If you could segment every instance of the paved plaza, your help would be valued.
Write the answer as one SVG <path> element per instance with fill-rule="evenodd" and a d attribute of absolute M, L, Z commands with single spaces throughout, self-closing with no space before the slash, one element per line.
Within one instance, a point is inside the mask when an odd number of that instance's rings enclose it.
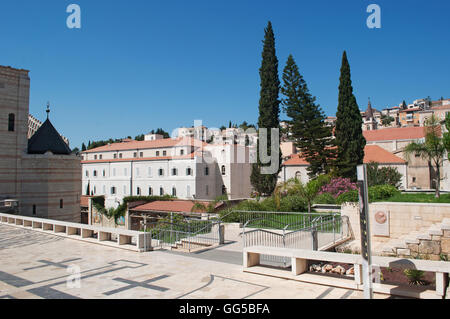
<path fill-rule="evenodd" d="M 291 299 L 295 298 L 340 299 L 363 298 L 362 292 L 318 285 L 246 273 L 242 272 L 242 256 L 238 243 L 231 243 L 222 247 L 194 254 L 157 250 L 145 253 L 140 253 L 88 243 L 6 225 L 0 225 L 0 298 L 68 299 L 77 298 L 116 298 L 187 299 L 191 298 L 234 299 Z M 376 295 L 377 299 L 389 296 Z"/>

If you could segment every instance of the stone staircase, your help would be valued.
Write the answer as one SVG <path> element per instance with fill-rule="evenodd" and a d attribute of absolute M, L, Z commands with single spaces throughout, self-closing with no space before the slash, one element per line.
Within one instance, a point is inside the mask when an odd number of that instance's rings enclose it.
<path fill-rule="evenodd" d="M 430 227 L 424 227 L 418 231 L 414 231 L 398 239 L 392 240 L 385 244 L 382 249 L 382 255 L 389 256 L 393 256 L 409 258 L 418 258 L 432 260 L 450 260 L 450 218 L 446 218 L 440 223 L 434 224 Z"/>

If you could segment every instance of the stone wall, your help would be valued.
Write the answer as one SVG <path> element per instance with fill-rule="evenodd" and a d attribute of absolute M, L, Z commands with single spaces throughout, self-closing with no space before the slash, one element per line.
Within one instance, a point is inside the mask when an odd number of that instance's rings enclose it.
<path fill-rule="evenodd" d="M 371 203 L 369 206 L 372 251 L 381 253 L 384 244 L 393 240 L 402 240 L 407 236 L 414 232 L 418 233 L 423 232 L 428 235 L 427 231 L 431 226 L 442 223 L 445 218 L 450 218 L 450 204 L 414 203 L 381 203 Z M 355 246 L 361 242 L 360 231 L 359 208 L 358 204 L 347 203 L 341 206 L 341 216 L 348 216 L 354 239 Z M 374 215 L 380 211 L 388 212 L 389 216 L 389 232 L 388 236 L 378 236 L 374 235 Z M 421 247 L 425 249 L 435 249 L 432 251 L 437 251 L 437 244 L 432 242 L 423 242 Z M 448 244 L 448 240 L 443 240 L 442 244 L 445 251 Z M 436 237 L 429 240 L 436 240 L 439 238 Z M 415 246 L 411 248 L 415 251 Z M 446 238 L 444 233 L 443 238 Z"/>

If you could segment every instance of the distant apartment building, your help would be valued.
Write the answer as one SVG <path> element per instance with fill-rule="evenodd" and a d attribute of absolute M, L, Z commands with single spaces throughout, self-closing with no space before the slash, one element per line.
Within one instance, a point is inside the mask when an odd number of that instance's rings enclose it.
<path fill-rule="evenodd" d="M 223 195 L 227 195 L 229 199 L 246 198 L 250 196 L 251 190 L 250 178 L 251 170 L 250 148 L 241 145 L 209 144 L 191 137 L 183 137 L 163 139 L 159 138 L 154 139 L 148 138 L 143 141 L 128 141 L 120 143 L 114 143 L 82 152 L 82 195 L 104 195 L 106 207 L 116 207 L 125 196 L 171 195 L 181 199 L 194 199 L 211 200 Z"/>
<path fill-rule="evenodd" d="M 16 199 L 19 203 L 19 215 L 34 216 L 76 222 L 80 222 L 80 202 L 81 172 L 80 157 L 71 154 L 70 149 L 48 119 L 38 127 L 29 139 L 29 100 L 30 84 L 29 71 L 15 68 L 0 66 L 0 199 Z"/>

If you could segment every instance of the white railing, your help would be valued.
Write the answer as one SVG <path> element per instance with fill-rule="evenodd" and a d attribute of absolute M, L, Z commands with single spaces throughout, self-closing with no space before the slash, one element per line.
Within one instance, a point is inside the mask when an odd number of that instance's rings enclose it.
<path fill-rule="evenodd" d="M 0 213 L 0 224 L 4 224 L 8 225 L 32 230 L 72 239 L 80 240 L 86 242 L 99 244 L 112 247 L 142 252 L 152 250 L 151 239 L 151 235 L 147 233 L 122 229 L 100 227 L 96 226 L 47 219 Z"/>

